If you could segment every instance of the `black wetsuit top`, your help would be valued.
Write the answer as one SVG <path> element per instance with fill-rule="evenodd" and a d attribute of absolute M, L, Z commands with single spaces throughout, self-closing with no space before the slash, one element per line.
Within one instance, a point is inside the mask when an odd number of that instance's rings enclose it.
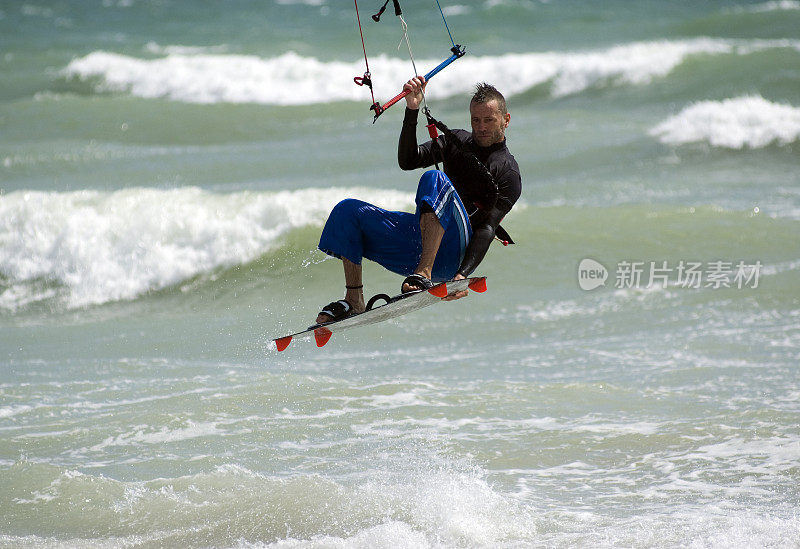
<path fill-rule="evenodd" d="M 483 259 L 502 219 L 510 210 L 521 194 L 521 178 L 518 164 L 507 148 L 506 141 L 487 147 L 481 147 L 474 143 L 471 132 L 453 129 L 452 134 L 460 143 L 461 148 L 474 154 L 490 171 L 498 188 L 498 197 L 494 206 L 487 211 L 476 206 L 482 195 L 475 176 L 461 159 L 463 157 L 458 145 L 449 142 L 443 134 L 437 138 L 439 146 L 435 148 L 432 140 L 421 145 L 417 144 L 416 130 L 419 110 L 406 109 L 398 146 L 398 162 L 402 170 L 410 170 L 431 166 L 443 156 L 443 170 L 453 184 L 469 214 L 473 235 L 467 247 L 464 259 L 457 272 L 464 276 L 469 276 Z"/>

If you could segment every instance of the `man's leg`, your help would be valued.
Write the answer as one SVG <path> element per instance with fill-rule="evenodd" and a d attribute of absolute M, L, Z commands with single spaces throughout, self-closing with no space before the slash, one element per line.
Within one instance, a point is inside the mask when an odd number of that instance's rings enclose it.
<path fill-rule="evenodd" d="M 414 272 L 423 276 L 429 279 L 432 277 L 432 269 L 445 231 L 436 215 L 433 211 L 427 211 L 420 214 L 420 227 L 422 243 L 422 251 L 418 265 Z M 403 284 L 402 292 L 408 292 L 416 289 L 408 284 Z"/>
<path fill-rule="evenodd" d="M 351 306 L 354 312 L 359 313 L 364 311 L 366 307 L 363 294 L 362 267 L 360 264 L 355 264 L 346 258 L 342 258 L 344 272 L 346 292 L 344 298 Z M 329 316 L 325 314 L 319 314 L 316 320 L 317 324 L 331 320 Z"/>
<path fill-rule="evenodd" d="M 453 274 L 445 274 L 444 277 L 452 277 L 463 258 L 463 253 L 471 235 L 471 230 L 466 212 L 452 184 L 444 173 L 437 170 L 429 170 L 420 178 L 416 200 L 418 211 L 422 253 L 414 272 L 429 279 L 437 278 L 441 280 L 443 268 Z M 436 261 L 446 235 L 447 254 Z M 418 288 L 404 283 L 401 291 L 407 292 Z M 439 271 L 434 276 L 434 268 Z"/>
<path fill-rule="evenodd" d="M 364 309 L 361 262 L 362 258 L 373 260 L 392 272 L 406 276 L 414 272 L 429 278 L 444 280 L 451 278 L 463 258 L 464 249 L 471 235 L 468 217 L 458 196 L 444 173 L 432 170 L 422 176 L 417 194 L 418 214 L 389 211 L 356 199 L 346 199 L 339 203 L 331 213 L 320 238 L 319 249 L 330 255 L 342 259 L 347 289 L 345 299 L 358 313 Z M 402 291 L 408 291 L 405 284 Z"/>
<path fill-rule="evenodd" d="M 346 287 L 345 299 L 356 313 L 365 310 L 361 260 L 365 258 L 375 261 L 393 272 L 410 274 L 419 255 L 420 237 L 417 217 L 413 213 L 388 211 L 360 200 L 346 199 L 335 206 L 326 223 L 320 238 L 319 248 L 324 252 L 342 260 Z M 318 315 L 317 323 L 329 321 L 328 315 Z"/>

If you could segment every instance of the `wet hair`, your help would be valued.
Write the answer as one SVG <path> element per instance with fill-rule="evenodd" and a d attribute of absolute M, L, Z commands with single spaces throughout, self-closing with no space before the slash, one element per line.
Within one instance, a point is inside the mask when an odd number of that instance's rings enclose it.
<path fill-rule="evenodd" d="M 471 102 L 482 104 L 496 99 L 500 112 L 504 117 L 507 113 L 507 108 L 504 96 L 493 86 L 485 82 L 476 83 L 475 90 Z"/>

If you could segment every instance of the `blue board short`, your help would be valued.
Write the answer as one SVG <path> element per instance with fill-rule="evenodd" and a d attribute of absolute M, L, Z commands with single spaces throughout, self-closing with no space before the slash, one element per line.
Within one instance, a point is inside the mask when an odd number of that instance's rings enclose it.
<path fill-rule="evenodd" d="M 437 216 L 445 232 L 435 260 L 432 272 L 432 281 L 444 281 L 452 279 L 462 262 L 472 231 L 467 213 L 461 200 L 448 177 L 440 170 L 431 170 L 424 173 L 420 180 L 415 201 L 417 205 L 416 213 L 389 211 L 356 199 L 345 199 L 334 207 L 323 229 L 318 248 L 328 254 L 338 258 L 345 258 L 356 264 L 361 264 L 363 257 L 374 261 L 391 271 L 404 276 L 412 274 L 418 265 L 422 250 L 420 226 L 420 206 L 426 203 Z"/>

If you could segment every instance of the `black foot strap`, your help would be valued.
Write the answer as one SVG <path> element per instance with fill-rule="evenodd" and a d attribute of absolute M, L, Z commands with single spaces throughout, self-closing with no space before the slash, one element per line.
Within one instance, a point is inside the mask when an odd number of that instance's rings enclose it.
<path fill-rule="evenodd" d="M 349 316 L 352 310 L 350 303 L 345 300 L 340 300 L 338 301 L 332 302 L 325 306 L 320 312 L 320 314 L 324 314 L 331 317 L 331 321 L 340 320 Z"/>
<path fill-rule="evenodd" d="M 411 291 L 421 291 L 429 289 L 434 286 L 433 282 L 429 279 L 419 274 L 412 274 L 405 279 L 401 285 L 401 292 L 403 292 L 402 287 L 407 285 L 417 289 Z"/>
<path fill-rule="evenodd" d="M 386 294 L 378 294 L 370 298 L 366 306 L 366 311 L 372 310 L 373 307 L 378 300 L 384 300 L 387 304 L 390 303 L 392 298 Z"/>

